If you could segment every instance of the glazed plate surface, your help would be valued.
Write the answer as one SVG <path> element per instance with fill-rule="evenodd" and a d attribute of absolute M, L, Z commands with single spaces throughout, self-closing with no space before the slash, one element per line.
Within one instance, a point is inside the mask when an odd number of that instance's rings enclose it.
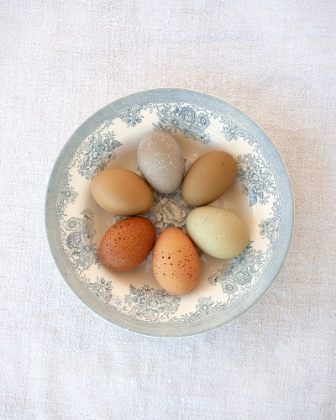
<path fill-rule="evenodd" d="M 198 92 L 180 89 L 156 89 L 137 93 L 115 101 L 97 112 L 80 126 L 64 146 L 55 164 L 50 178 L 46 199 L 46 227 L 50 248 L 59 270 L 74 293 L 94 312 L 116 325 L 131 331 L 147 335 L 166 337 L 192 336 L 217 328 L 236 318 L 252 306 L 264 293 L 275 279 L 283 263 L 289 247 L 293 225 L 293 200 L 289 179 L 279 153 L 265 133 L 245 114 L 222 100 Z M 152 272 L 151 255 L 136 269 L 122 273 L 111 272 L 100 264 L 97 251 L 102 237 L 108 228 L 121 218 L 106 212 L 97 205 L 91 196 L 90 185 L 94 175 L 105 168 L 120 167 L 139 173 L 136 154 L 140 140 L 154 129 L 170 133 L 179 143 L 183 152 L 186 170 L 196 158 L 209 151 L 223 150 L 233 155 L 238 165 L 238 175 L 232 187 L 218 200 L 212 204 L 232 211 L 242 218 L 249 230 L 251 240 L 244 252 L 231 260 L 220 260 L 201 254 L 201 277 L 195 289 L 185 296 L 170 296 L 156 282 Z M 185 230 L 186 217 L 191 208 L 181 199 L 181 189 L 167 196 L 154 191 L 155 201 L 149 212 L 143 215 L 153 221 L 158 235 L 165 227 L 174 226 Z"/>

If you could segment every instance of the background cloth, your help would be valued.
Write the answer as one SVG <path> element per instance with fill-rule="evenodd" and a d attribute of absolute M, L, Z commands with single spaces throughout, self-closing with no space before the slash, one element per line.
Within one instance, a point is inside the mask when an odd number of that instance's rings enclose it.
<path fill-rule="evenodd" d="M 336 419 L 336 282 L 335 278 L 336 258 L 336 153 L 335 149 L 336 105 L 336 2 L 332 0 L 281 0 L 277 1 L 199 0 L 94 1 L 76 0 L 0 0 L 0 75 L 1 79 L 0 184 L 0 419 L 164 419 L 259 419 Z M 211 332 L 190 338 L 166 339 L 146 337 L 125 331 L 101 319 L 80 302 L 59 274 L 47 245 L 44 223 L 44 199 L 52 166 L 65 143 L 78 126 L 96 111 L 116 99 L 147 88 L 177 87 L 201 91 L 218 97 L 242 110 L 264 129 L 279 151 L 288 169 L 295 199 L 295 227 L 290 251 L 282 270 L 270 289 L 254 307 L 231 323 Z"/>

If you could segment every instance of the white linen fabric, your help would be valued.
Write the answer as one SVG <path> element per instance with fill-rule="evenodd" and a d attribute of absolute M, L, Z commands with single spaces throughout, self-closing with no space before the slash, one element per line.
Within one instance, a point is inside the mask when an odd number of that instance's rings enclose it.
<path fill-rule="evenodd" d="M 336 2 L 332 0 L 303 1 L 173 0 L 124 1 L 0 0 L 0 74 L 1 78 L 0 209 L 0 419 L 210 419 L 315 419 L 336 419 L 336 282 L 335 278 L 336 258 L 336 153 L 335 149 L 336 105 Z M 295 199 L 295 228 L 289 253 L 279 276 L 261 300 L 235 321 L 209 333 L 188 338 L 172 339 L 150 338 L 125 331 L 100 318 L 80 302 L 61 277 L 49 251 L 44 226 L 44 200 L 51 169 L 64 144 L 76 128 L 98 109 L 121 97 L 141 90 L 162 87 L 178 87 L 197 90 L 216 96 L 241 109 L 263 128 L 278 149 L 288 169 Z"/>

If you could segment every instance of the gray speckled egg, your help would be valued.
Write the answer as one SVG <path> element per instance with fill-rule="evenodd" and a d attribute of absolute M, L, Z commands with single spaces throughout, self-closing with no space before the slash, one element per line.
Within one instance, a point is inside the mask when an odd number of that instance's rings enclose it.
<path fill-rule="evenodd" d="M 137 153 L 138 166 L 142 174 L 147 181 L 153 188 L 162 193 L 168 194 L 174 192 L 181 184 L 184 174 L 184 158 L 180 147 L 176 140 L 169 134 L 162 132 L 152 132 L 142 139 L 139 145 Z"/>

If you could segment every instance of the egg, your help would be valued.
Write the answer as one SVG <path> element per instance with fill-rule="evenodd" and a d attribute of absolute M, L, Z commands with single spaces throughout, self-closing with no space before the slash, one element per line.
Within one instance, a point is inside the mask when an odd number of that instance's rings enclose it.
<path fill-rule="evenodd" d="M 183 295 L 191 291 L 195 286 L 200 274 L 200 259 L 197 251 L 193 243 L 183 231 L 174 227 L 170 227 L 161 232 L 156 241 L 153 249 L 152 260 L 154 276 L 161 287 L 169 293 L 175 295 Z"/>
<path fill-rule="evenodd" d="M 224 193 L 234 182 L 237 172 L 237 166 L 235 160 L 229 153 L 222 151 L 212 151 L 201 156 L 191 165 L 184 178 L 182 186 L 182 196 L 185 202 L 191 206 L 203 206 L 211 203 L 221 197 Z"/>
<path fill-rule="evenodd" d="M 186 221 L 187 232 L 194 243 L 205 253 L 213 257 L 225 259 L 231 258 L 236 256 L 243 252 L 248 243 L 249 237 L 248 229 L 240 218 L 234 213 L 219 207 L 209 206 L 204 206 L 192 210 L 188 215 Z"/>
<path fill-rule="evenodd" d="M 91 193 L 98 205 L 108 212 L 122 216 L 132 216 L 144 213 L 150 209 L 154 201 L 154 196 L 151 189 L 144 179 L 137 174 L 129 170 L 121 168 L 110 168 L 96 174 L 91 183 Z"/>
<path fill-rule="evenodd" d="M 177 190 L 181 183 L 184 175 L 184 158 L 180 147 L 176 140 L 169 134 L 162 132 L 152 132 L 142 139 L 138 147 L 137 156 L 138 165 L 143 176 L 154 189 L 162 193 L 169 194 Z"/>
<path fill-rule="evenodd" d="M 99 249 L 99 257 L 102 264 L 109 269 L 115 271 L 127 271 L 133 269 L 144 261 L 151 251 L 155 241 L 156 231 L 154 225 L 149 219 L 138 216 L 127 218 L 121 220 L 110 227 L 102 239 Z"/>

